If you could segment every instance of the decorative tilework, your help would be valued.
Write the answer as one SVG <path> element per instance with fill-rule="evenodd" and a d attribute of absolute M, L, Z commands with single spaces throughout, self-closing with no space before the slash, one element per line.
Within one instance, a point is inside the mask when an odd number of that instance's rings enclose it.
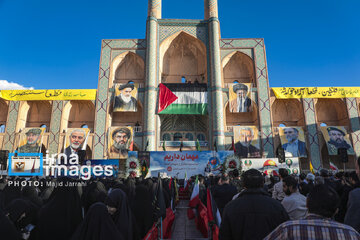
<path fill-rule="evenodd" d="M 48 146 L 49 154 L 53 154 L 58 153 L 59 145 L 60 131 L 60 127 L 62 112 L 64 104 L 64 102 L 62 101 L 52 101 L 52 110 L 50 128 L 49 133 L 50 131 L 49 137 L 49 141 Z"/>
<path fill-rule="evenodd" d="M 252 39 L 220 39 L 221 56 L 224 57 L 234 50 L 243 52 L 249 56 L 254 59 L 256 71 L 256 76 L 258 92 L 259 114 L 262 144 L 262 148 L 267 157 L 274 157 L 274 148 L 272 128 L 270 109 L 269 90 L 268 78 L 267 73 L 266 58 L 265 49 L 263 39 L 259 38 L 259 39 L 254 38 Z"/>
<path fill-rule="evenodd" d="M 183 26 L 179 25 L 181 26 L 160 26 L 159 29 L 160 39 L 160 43 L 168 37 L 178 32 L 182 31 L 187 33 L 199 39 L 205 44 L 206 42 L 207 34 L 206 30 L 206 26 L 202 25 L 196 26 Z"/>
<path fill-rule="evenodd" d="M 209 18 L 215 17 L 216 19 L 218 16 L 218 11 L 217 0 L 207 0 L 209 12 Z"/>
<path fill-rule="evenodd" d="M 356 98 L 346 98 L 346 102 L 348 114 L 350 120 L 351 130 L 351 134 L 353 143 L 353 147 L 355 151 L 357 157 L 359 157 L 360 155 L 360 121 L 357 103 Z"/>
<path fill-rule="evenodd" d="M 217 145 L 219 150 L 225 150 L 225 143 L 224 128 L 225 124 L 223 116 L 224 116 L 223 99 L 223 94 L 221 89 L 222 85 L 222 76 L 221 78 L 222 69 L 220 56 L 219 35 L 219 21 L 209 21 L 209 45 L 210 55 L 208 59 L 210 62 L 210 67 L 211 79 L 210 83 L 213 90 L 211 93 L 211 104 L 210 108 L 212 109 L 212 136 Z"/>
<path fill-rule="evenodd" d="M 11 151 L 15 148 L 14 143 L 15 145 L 16 126 L 20 102 L 18 101 L 10 101 L 9 105 L 7 122 L 6 127 L 5 133 L 3 146 L 3 150 L 6 150 Z"/>
<path fill-rule="evenodd" d="M 101 61 L 100 59 L 99 77 L 97 93 L 95 119 L 94 133 L 93 148 L 93 157 L 99 159 L 103 158 L 105 155 L 106 131 L 107 124 L 106 126 L 107 118 L 108 114 L 107 113 L 108 107 L 111 100 L 108 89 L 109 83 L 110 68 L 112 51 L 124 49 L 129 50 L 140 50 L 145 48 L 146 41 L 141 39 L 130 39 L 126 40 L 103 40 L 102 42 Z"/>
<path fill-rule="evenodd" d="M 309 146 L 310 160 L 314 169 L 319 170 L 321 167 L 321 162 L 320 147 L 319 142 L 318 131 L 316 123 L 316 116 L 314 104 L 314 100 L 312 99 L 304 98 L 303 101 L 303 106 L 305 118 L 305 122 L 307 130 L 307 138 Z"/>
<path fill-rule="evenodd" d="M 154 88 L 158 85 L 158 62 L 159 52 L 158 29 L 158 25 L 156 21 L 150 20 L 149 19 L 148 24 L 147 32 L 148 31 L 147 49 L 146 56 L 147 54 L 146 69 L 146 78 L 145 99 L 145 113 L 144 117 L 145 125 L 145 132 L 151 132 L 155 133 L 157 129 L 156 128 L 156 120 L 155 113 L 157 96 L 157 92 Z M 147 150 L 152 151 L 156 151 L 156 135 L 151 135 L 144 136 L 143 144 L 149 143 Z"/>

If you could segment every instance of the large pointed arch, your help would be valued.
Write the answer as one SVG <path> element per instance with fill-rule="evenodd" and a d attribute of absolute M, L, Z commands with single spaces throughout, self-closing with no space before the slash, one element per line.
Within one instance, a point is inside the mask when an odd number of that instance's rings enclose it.
<path fill-rule="evenodd" d="M 160 45 L 160 56 L 159 69 L 161 78 L 161 82 L 174 82 L 180 83 L 182 77 L 185 77 L 187 81 L 195 82 L 196 80 L 200 82 L 206 82 L 207 76 L 207 65 L 206 46 L 202 41 L 183 31 L 179 31 L 165 39 Z"/>
<path fill-rule="evenodd" d="M 223 58 L 222 62 L 223 74 L 223 79 L 225 84 L 232 83 L 236 80 L 240 83 L 252 83 L 256 85 L 255 77 L 255 73 L 254 62 L 252 58 L 246 54 L 239 51 L 234 51 L 229 54 Z"/>

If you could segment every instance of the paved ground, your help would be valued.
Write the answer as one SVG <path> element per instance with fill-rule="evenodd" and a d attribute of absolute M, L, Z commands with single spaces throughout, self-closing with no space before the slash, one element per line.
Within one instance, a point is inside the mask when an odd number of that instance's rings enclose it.
<path fill-rule="evenodd" d="M 180 240 L 195 240 L 206 239 L 208 238 L 203 238 L 202 234 L 197 230 L 195 224 L 194 220 L 189 220 L 187 216 L 187 212 L 189 200 L 180 200 L 178 205 L 176 209 L 175 218 L 172 235 L 171 239 Z"/>

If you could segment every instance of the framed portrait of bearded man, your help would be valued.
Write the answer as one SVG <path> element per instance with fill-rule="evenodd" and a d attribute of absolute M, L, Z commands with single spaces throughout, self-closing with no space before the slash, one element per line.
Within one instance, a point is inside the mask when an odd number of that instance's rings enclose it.
<path fill-rule="evenodd" d="M 133 128 L 131 127 L 126 126 L 118 127 L 110 127 L 108 133 L 108 157 L 111 159 L 120 159 L 127 158 L 128 154 L 128 151 L 132 151 L 133 149 Z"/>
<path fill-rule="evenodd" d="M 68 128 L 66 132 L 66 134 L 64 144 L 64 152 L 67 157 L 67 160 L 69 160 L 72 154 L 76 154 L 77 155 L 79 150 L 86 150 L 88 136 L 90 132 L 90 128 Z"/>
<path fill-rule="evenodd" d="M 137 112 L 138 87 L 138 84 L 131 83 L 128 83 L 124 84 L 116 84 L 115 87 L 115 95 L 114 99 L 113 112 Z"/>
<path fill-rule="evenodd" d="M 42 141 L 42 137 L 45 131 L 45 128 L 24 128 L 21 132 L 18 146 L 17 151 L 20 153 L 38 153 L 41 151 Z"/>

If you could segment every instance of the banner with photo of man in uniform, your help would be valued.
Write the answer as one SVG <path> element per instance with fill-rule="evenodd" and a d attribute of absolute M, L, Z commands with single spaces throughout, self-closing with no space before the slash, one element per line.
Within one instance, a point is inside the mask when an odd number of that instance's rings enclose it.
<path fill-rule="evenodd" d="M 305 138 L 303 129 L 300 127 L 280 127 L 278 128 L 281 141 L 282 148 L 283 148 L 286 154 L 286 156 L 293 157 L 307 157 Z"/>
<path fill-rule="evenodd" d="M 235 83 L 230 85 L 229 86 L 229 106 L 230 112 L 236 113 L 245 112 L 251 112 L 253 109 L 253 103 L 252 99 L 251 88 L 252 84 L 250 83 Z"/>
<path fill-rule="evenodd" d="M 39 153 L 41 150 L 43 133 L 45 132 L 45 128 L 24 128 L 21 132 L 18 147 L 17 149 L 18 153 Z"/>
<path fill-rule="evenodd" d="M 128 154 L 128 151 L 132 151 L 133 149 L 133 127 L 123 126 L 121 127 L 110 127 L 108 133 L 108 157 L 112 159 L 114 159 L 127 158 Z"/>
<path fill-rule="evenodd" d="M 79 150 L 86 150 L 88 136 L 90 132 L 90 128 L 68 128 L 66 132 L 66 135 L 64 143 L 64 152 L 67 157 L 68 161 L 70 159 L 70 155 L 73 154 L 77 154 Z"/>
<path fill-rule="evenodd" d="M 322 126 L 321 129 L 323 135 L 326 143 L 327 145 L 329 155 L 338 155 L 338 150 L 339 148 L 343 148 L 347 149 L 347 153 L 350 155 L 354 155 L 355 153 L 350 140 L 349 135 L 346 130 L 343 126 Z"/>
<path fill-rule="evenodd" d="M 138 84 L 131 83 L 128 83 L 124 84 L 116 84 L 115 87 L 115 96 L 114 101 L 113 112 L 137 112 L 138 87 Z"/>
<path fill-rule="evenodd" d="M 261 157 L 260 153 L 260 149 L 259 132 L 257 127 L 255 126 L 235 126 L 233 127 L 234 139 L 234 143 L 235 151 L 236 155 L 242 158 L 251 157 Z"/>

